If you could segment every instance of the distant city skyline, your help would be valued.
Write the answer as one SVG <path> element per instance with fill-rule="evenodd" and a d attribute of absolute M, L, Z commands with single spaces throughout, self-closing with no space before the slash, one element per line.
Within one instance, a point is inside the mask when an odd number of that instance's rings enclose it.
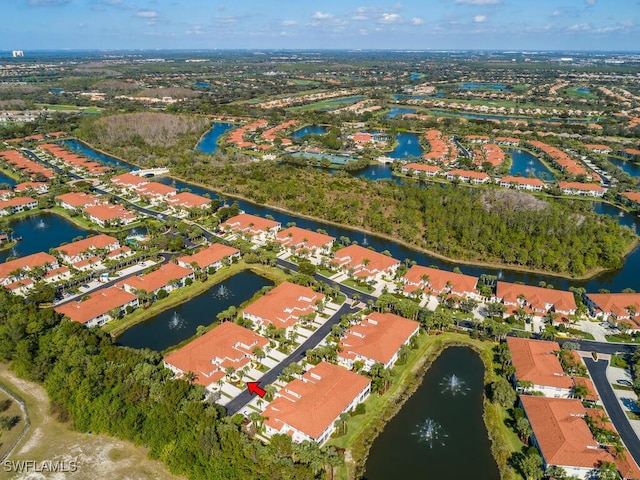
<path fill-rule="evenodd" d="M 73 49 L 307 49 L 524 50 L 578 50 L 629 51 L 640 50 L 640 0 L 443 0 L 375 1 L 368 2 L 325 0 L 321 3 L 290 0 L 182 0 L 14 0 L 3 5 L 3 34 L 0 40 L 0 50 L 34 50 Z"/>

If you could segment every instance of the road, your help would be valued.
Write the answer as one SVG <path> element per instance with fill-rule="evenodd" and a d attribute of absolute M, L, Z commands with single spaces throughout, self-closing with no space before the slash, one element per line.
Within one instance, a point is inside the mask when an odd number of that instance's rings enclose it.
<path fill-rule="evenodd" d="M 597 362 L 590 358 L 585 358 L 584 360 L 589 371 L 591 377 L 604 405 L 608 415 L 636 463 L 640 465 L 640 440 L 631 426 L 627 417 L 621 407 L 606 376 L 606 371 L 609 361 L 601 359 Z"/>
<path fill-rule="evenodd" d="M 350 313 L 354 311 L 349 304 L 345 304 L 303 343 L 290 355 L 260 378 L 259 381 L 262 387 L 272 383 L 278 378 L 283 369 L 292 363 L 300 361 L 304 358 L 306 351 L 314 348 L 330 333 L 333 326 L 338 323 L 343 315 Z M 228 403 L 226 407 L 228 415 L 233 415 L 243 408 L 250 401 L 252 397 L 248 390 L 244 390 L 243 392 Z"/>

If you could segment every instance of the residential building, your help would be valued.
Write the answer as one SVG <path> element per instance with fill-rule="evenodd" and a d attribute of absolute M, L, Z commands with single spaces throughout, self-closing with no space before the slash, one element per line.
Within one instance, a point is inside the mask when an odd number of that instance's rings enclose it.
<path fill-rule="evenodd" d="M 183 192 L 171 196 L 167 198 L 167 204 L 176 210 L 188 211 L 195 209 L 203 209 L 209 207 L 211 204 L 211 199 L 195 194 L 188 192 Z"/>
<path fill-rule="evenodd" d="M 149 182 L 142 185 L 137 185 L 134 190 L 140 195 L 149 199 L 153 203 L 157 203 L 168 200 L 171 197 L 177 194 L 177 190 L 175 188 L 156 182 Z"/>
<path fill-rule="evenodd" d="M 108 204 L 98 205 L 85 207 L 84 210 L 89 220 L 103 227 L 122 225 L 127 225 L 136 221 L 136 215 L 120 205 Z"/>
<path fill-rule="evenodd" d="M 280 222 L 249 214 L 243 213 L 230 218 L 220 225 L 221 230 L 237 232 L 235 233 L 242 234 L 261 240 L 265 240 L 269 238 L 273 239 L 276 233 L 280 230 L 281 226 Z"/>
<path fill-rule="evenodd" d="M 417 288 L 427 293 L 437 295 L 453 295 L 457 297 L 466 297 L 479 298 L 479 293 L 477 289 L 478 278 L 460 273 L 417 265 L 413 265 L 401 279 L 404 283 L 404 292 L 411 295 Z"/>
<path fill-rule="evenodd" d="M 448 172 L 446 178 L 450 180 L 458 179 L 463 182 L 477 184 L 483 184 L 489 182 L 491 179 L 487 173 L 483 172 L 469 170 L 455 169 Z"/>
<path fill-rule="evenodd" d="M 60 267 L 50 270 L 43 276 L 44 283 L 53 283 L 64 280 L 69 280 L 72 276 L 69 267 L 65 266 L 60 266 Z"/>
<path fill-rule="evenodd" d="M 192 268 L 192 264 L 194 264 L 201 269 L 208 269 L 212 268 L 216 270 L 224 265 L 224 261 L 226 260 L 230 261 L 235 258 L 240 258 L 240 252 L 238 249 L 228 246 L 220 244 L 212 244 L 207 247 L 192 255 L 187 255 L 176 258 L 178 265 L 187 268 Z"/>
<path fill-rule="evenodd" d="M 56 203 L 63 208 L 70 210 L 82 209 L 85 207 L 98 205 L 106 202 L 106 201 L 97 196 L 81 192 L 71 192 L 65 194 L 59 195 L 55 197 Z"/>
<path fill-rule="evenodd" d="M 416 163 L 409 163 L 402 166 L 401 172 L 406 174 L 410 173 L 414 175 L 419 175 L 423 174 L 427 177 L 433 177 L 437 175 L 441 172 L 441 168 L 439 166 Z"/>
<path fill-rule="evenodd" d="M 610 323 L 615 326 L 619 326 L 623 322 L 627 324 L 630 330 L 640 331 L 640 293 L 588 293 L 583 296 L 592 316 L 599 318 Z"/>
<path fill-rule="evenodd" d="M 507 343 L 510 351 L 515 372 L 513 376 L 513 381 L 518 390 L 528 392 L 532 391 L 541 392 L 545 397 L 567 398 L 571 396 L 574 383 L 571 377 L 565 374 L 557 356 L 561 346 L 556 342 L 545 341 L 514 337 L 507 337 Z M 530 387 L 523 386 L 522 382 L 530 382 Z"/>
<path fill-rule="evenodd" d="M 308 440 L 322 445 L 328 440 L 335 429 L 335 423 L 343 413 L 349 412 L 368 397 L 371 383 L 369 379 L 339 366 L 321 362 L 303 375 L 300 379 L 296 379 L 286 385 L 276 394 L 276 398 L 268 405 L 262 415 L 265 419 L 266 435 L 287 434 L 292 437 L 292 441 L 298 443 Z"/>
<path fill-rule="evenodd" d="M 33 287 L 35 282 L 30 278 L 23 278 L 2 286 L 11 293 L 15 295 L 26 296 Z"/>
<path fill-rule="evenodd" d="M 328 255 L 331 251 L 335 238 L 328 235 L 315 232 L 298 227 L 292 227 L 279 231 L 276 235 L 276 241 L 282 244 L 285 248 L 289 248 L 298 253 L 305 251 L 315 254 L 318 253 Z"/>
<path fill-rule="evenodd" d="M 22 153 L 15 150 L 8 150 L 0 152 L 0 160 L 6 162 L 13 170 L 24 174 L 32 178 L 39 178 L 50 179 L 55 176 L 54 172 L 50 169 L 25 157 Z"/>
<path fill-rule="evenodd" d="M 607 145 L 601 144 L 584 144 L 583 147 L 596 153 L 605 154 L 610 153 L 614 150 L 613 149 Z"/>
<path fill-rule="evenodd" d="M 189 371 L 195 375 L 193 382 L 212 390 L 218 389 L 218 382 L 223 380 L 229 367 L 236 371 L 246 366 L 253 360 L 257 360 L 253 350 L 259 348 L 264 351 L 269 344 L 269 340 L 248 329 L 231 322 L 224 322 L 171 354 L 164 358 L 164 365 L 172 371 L 179 377 L 184 377 Z"/>
<path fill-rule="evenodd" d="M 376 363 L 381 363 L 386 368 L 392 368 L 398 358 L 399 352 L 403 345 L 408 345 L 412 337 L 419 332 L 420 323 L 389 313 L 373 312 L 358 323 L 347 330 L 339 341 L 340 349 L 338 356 L 338 361 L 347 368 L 352 369 L 356 361 L 363 362 L 363 368 L 366 372 Z"/>
<path fill-rule="evenodd" d="M 640 206 L 640 192 L 623 192 L 620 194 L 627 198 L 634 206 Z"/>
<path fill-rule="evenodd" d="M 141 186 L 143 186 L 149 183 L 148 179 L 135 175 L 131 173 L 124 173 L 124 174 L 113 176 L 110 181 L 115 185 L 120 188 L 126 190 L 133 190 Z"/>
<path fill-rule="evenodd" d="M 383 276 L 393 276 L 401 261 L 391 257 L 357 245 L 351 245 L 335 252 L 332 263 L 343 269 L 351 275 L 362 278 L 366 278 L 374 280 L 381 280 Z"/>
<path fill-rule="evenodd" d="M 73 301 L 57 307 L 53 310 L 67 317 L 71 320 L 83 324 L 88 327 L 100 326 L 114 319 L 113 316 L 117 310 L 119 316 L 126 311 L 127 307 L 138 308 L 138 299 L 135 295 L 120 288 L 113 286 L 107 288 L 103 288 L 89 294 L 86 299 L 78 301 Z"/>
<path fill-rule="evenodd" d="M 44 182 L 23 182 L 18 184 L 14 188 L 14 192 L 19 193 L 33 193 L 43 195 L 41 194 L 46 194 L 49 190 L 49 185 Z"/>
<path fill-rule="evenodd" d="M 173 263 L 167 263 L 148 274 L 130 277 L 121 281 L 116 285 L 133 294 L 140 291 L 145 291 L 156 296 L 159 291 L 163 289 L 168 293 L 175 289 L 185 285 L 185 281 L 189 278 L 193 279 L 194 275 L 191 269 L 179 266 Z"/>
<path fill-rule="evenodd" d="M 0 264 L 0 285 L 6 285 L 21 279 L 29 277 L 31 272 L 37 269 L 42 269 L 45 274 L 48 271 L 59 267 L 57 259 L 49 254 L 43 252 L 39 252 L 34 254 L 29 255 L 5 262 Z"/>
<path fill-rule="evenodd" d="M 103 234 L 99 234 L 55 248 L 55 251 L 59 253 L 62 260 L 68 263 L 74 264 L 88 258 L 95 256 L 97 252 L 102 251 L 106 254 L 120 248 L 119 242 L 116 238 Z"/>
<path fill-rule="evenodd" d="M 0 216 L 6 216 L 37 208 L 38 204 L 37 200 L 30 197 L 14 197 L 7 200 L 0 200 Z"/>
<path fill-rule="evenodd" d="M 597 197 L 601 197 L 604 195 L 605 191 L 603 187 L 599 185 L 594 183 L 568 182 L 563 181 L 558 184 L 559 187 L 565 195 L 575 195 Z"/>
<path fill-rule="evenodd" d="M 516 176 L 505 176 L 500 179 L 500 186 L 506 188 L 514 188 L 518 190 L 537 191 L 541 191 L 544 189 L 545 185 L 543 181 L 539 179 L 535 178 L 531 178 Z"/>
<path fill-rule="evenodd" d="M 569 477 L 575 477 L 586 480 L 598 477 L 598 469 L 603 462 L 610 462 L 615 464 L 624 478 L 637 478 L 640 471 L 631 458 L 623 462 L 616 458 L 595 439 L 585 419 L 588 413 L 579 400 L 575 399 L 569 399 L 549 398 L 525 395 L 520 397 L 520 401 L 531 426 L 533 433 L 531 437 L 533 445 L 537 447 L 541 454 L 543 461 L 543 471 L 552 466 L 562 467 Z M 629 456 L 628 451 L 624 457 Z"/>
<path fill-rule="evenodd" d="M 295 325 L 302 316 L 316 312 L 318 308 L 318 303 L 324 301 L 325 295 L 314 291 L 310 288 L 288 282 L 284 282 L 268 292 L 243 310 L 243 318 L 250 320 L 256 325 L 265 328 L 271 324 L 276 328 L 283 328 L 288 331 Z"/>
<path fill-rule="evenodd" d="M 514 313 L 518 308 L 522 308 L 531 313 L 542 316 L 549 312 L 554 312 L 558 314 L 566 316 L 575 314 L 577 307 L 573 293 L 566 291 L 540 287 L 497 281 L 495 300 L 502 302 L 509 308 L 506 313 Z"/>

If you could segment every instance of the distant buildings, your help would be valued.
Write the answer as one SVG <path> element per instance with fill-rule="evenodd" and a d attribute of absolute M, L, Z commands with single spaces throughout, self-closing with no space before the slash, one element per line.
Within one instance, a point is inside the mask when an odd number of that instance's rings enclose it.
<path fill-rule="evenodd" d="M 55 311 L 67 317 L 73 321 L 83 324 L 88 327 L 100 326 L 120 315 L 129 307 L 134 308 L 138 308 L 138 298 L 133 294 L 116 287 L 110 287 L 97 290 L 88 295 L 86 299 L 70 302 L 55 308 Z"/>
<path fill-rule="evenodd" d="M 232 259 L 240 257 L 240 251 L 235 248 L 219 244 L 212 244 L 207 247 L 194 254 L 178 257 L 177 262 L 179 266 L 187 268 L 192 268 L 193 263 L 200 269 L 217 269 L 223 266 L 225 259 L 231 261 Z"/>

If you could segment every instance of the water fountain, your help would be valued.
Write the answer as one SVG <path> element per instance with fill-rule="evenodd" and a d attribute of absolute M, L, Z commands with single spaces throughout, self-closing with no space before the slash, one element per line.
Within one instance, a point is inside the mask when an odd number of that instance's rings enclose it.
<path fill-rule="evenodd" d="M 368 240 L 366 234 L 363 239 L 362 244 L 363 246 L 367 246 L 368 244 Z"/>
<path fill-rule="evenodd" d="M 424 441 L 429 444 L 432 449 L 434 445 L 438 445 L 444 446 L 443 438 L 447 438 L 447 435 L 443 433 L 441 425 L 432 419 L 428 418 L 421 424 L 417 424 L 418 431 L 412 434 L 419 436 L 418 442 Z"/>
<path fill-rule="evenodd" d="M 232 294 L 232 292 L 223 284 L 222 284 L 213 292 L 213 297 L 219 299 L 224 299 L 229 298 Z"/>
<path fill-rule="evenodd" d="M 177 312 L 174 312 L 169 322 L 169 328 L 172 329 L 177 329 L 181 328 L 184 324 L 184 321 Z"/>
<path fill-rule="evenodd" d="M 465 385 L 465 382 L 458 377 L 454 374 L 450 374 L 452 375 L 445 377 L 443 381 L 440 385 L 446 388 L 441 393 L 449 392 L 453 395 L 461 394 L 465 395 L 468 389 Z"/>
<path fill-rule="evenodd" d="M 47 225 L 41 218 L 36 224 L 35 228 L 41 230 L 46 228 L 47 226 Z"/>

